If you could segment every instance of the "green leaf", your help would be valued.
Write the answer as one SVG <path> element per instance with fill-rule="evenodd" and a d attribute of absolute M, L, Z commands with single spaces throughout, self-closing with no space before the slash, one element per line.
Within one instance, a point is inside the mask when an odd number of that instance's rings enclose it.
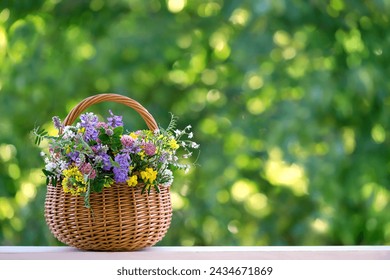
<path fill-rule="evenodd" d="M 103 133 L 99 135 L 99 138 L 102 144 L 104 145 L 108 145 L 110 141 L 110 138 L 107 134 Z"/>
<path fill-rule="evenodd" d="M 96 179 L 92 181 L 91 180 L 92 192 L 101 192 L 103 189 L 105 182 L 105 180 L 103 179 L 98 178 Z"/>
<path fill-rule="evenodd" d="M 113 136 L 115 137 L 119 137 L 119 139 L 121 135 L 122 136 L 124 130 L 123 126 L 117 126 L 119 127 L 115 127 L 113 130 Z"/>
<path fill-rule="evenodd" d="M 35 139 L 34 144 L 39 146 L 42 141 L 48 134 L 48 133 L 44 128 L 40 128 L 39 126 L 35 128 L 34 127 L 33 134 L 35 135 Z"/>
<path fill-rule="evenodd" d="M 119 152 L 119 151 L 122 147 L 122 145 L 121 140 L 120 140 L 123 133 L 123 127 L 121 126 L 119 127 L 115 127 L 113 130 L 113 134 L 111 138 L 111 141 L 110 146 L 114 153 Z"/>
<path fill-rule="evenodd" d="M 121 166 L 110 157 L 110 162 L 113 167 L 119 167 Z"/>
<path fill-rule="evenodd" d="M 177 115 L 176 117 L 173 113 L 169 113 L 171 114 L 171 119 L 169 124 L 166 130 L 166 131 L 171 132 L 175 129 L 177 124 L 178 119 Z"/>

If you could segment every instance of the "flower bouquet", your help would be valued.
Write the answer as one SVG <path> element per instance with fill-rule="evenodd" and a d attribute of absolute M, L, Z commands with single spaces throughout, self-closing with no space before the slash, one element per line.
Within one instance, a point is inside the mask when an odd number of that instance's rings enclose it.
<path fill-rule="evenodd" d="M 37 128 L 35 132 L 37 145 L 46 138 L 50 144 L 48 153 L 41 153 L 45 162 L 44 174 L 46 175 L 48 188 L 45 205 L 45 218 L 50 229 L 57 239 L 64 243 L 81 249 L 118 251 L 119 250 L 135 250 L 154 245 L 163 238 L 170 224 L 172 212 L 169 190 L 174 178 L 172 170 L 178 169 L 189 170 L 191 164 L 186 161 L 199 146 L 192 139 L 191 125 L 182 130 L 176 129 L 176 118 L 172 115 L 171 121 L 167 129 L 159 128 L 151 115 L 137 102 L 127 97 L 115 94 L 99 94 L 83 100 L 69 113 L 63 124 L 57 116 L 52 120 L 59 132 L 58 136 L 49 136 L 45 130 Z M 136 110 L 149 126 L 148 130 L 125 131 L 121 116 L 115 115 L 110 111 L 106 122 L 100 121 L 98 116 L 90 112 L 81 114 L 88 106 L 104 101 L 110 101 L 122 103 Z M 80 116 L 78 123 L 72 123 Z"/>

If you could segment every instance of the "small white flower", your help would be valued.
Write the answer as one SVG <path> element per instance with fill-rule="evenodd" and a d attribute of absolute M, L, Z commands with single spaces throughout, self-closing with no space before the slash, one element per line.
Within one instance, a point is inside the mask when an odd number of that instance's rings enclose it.
<path fill-rule="evenodd" d="M 182 157 L 186 159 L 191 157 L 192 156 L 192 152 L 189 152 L 189 153 L 182 155 L 184 156 Z"/>
<path fill-rule="evenodd" d="M 51 162 L 50 162 L 46 164 L 45 167 L 46 170 L 52 172 L 56 169 L 57 165 L 55 163 Z"/>
<path fill-rule="evenodd" d="M 199 148 L 200 145 L 194 142 L 191 143 L 191 148 L 195 149 Z"/>
<path fill-rule="evenodd" d="M 66 161 L 62 160 L 60 160 L 58 164 L 61 171 L 61 172 L 66 169 L 67 165 Z"/>
<path fill-rule="evenodd" d="M 162 186 L 167 187 L 171 186 L 173 181 L 173 174 L 171 170 L 169 169 L 165 169 L 162 174 L 162 176 L 165 180 L 166 178 L 166 182 L 162 183 Z"/>
<path fill-rule="evenodd" d="M 94 162 L 97 164 L 101 163 L 103 160 L 102 156 L 97 156 L 94 158 Z"/>
<path fill-rule="evenodd" d="M 188 138 L 191 139 L 193 138 L 193 133 L 191 131 L 188 135 Z"/>
<path fill-rule="evenodd" d="M 163 178 L 167 179 L 167 181 L 162 184 L 162 186 L 167 187 L 171 186 L 174 178 L 173 175 L 172 171 L 168 169 L 164 170 L 163 174 Z"/>
<path fill-rule="evenodd" d="M 70 126 L 65 126 L 63 133 L 63 138 L 66 139 L 70 139 L 74 138 L 76 134 L 75 134 L 73 130 L 72 132 L 72 127 Z"/>

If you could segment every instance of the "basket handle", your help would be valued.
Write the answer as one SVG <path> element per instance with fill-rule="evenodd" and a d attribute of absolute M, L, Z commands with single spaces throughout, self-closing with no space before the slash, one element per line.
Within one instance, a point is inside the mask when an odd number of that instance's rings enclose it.
<path fill-rule="evenodd" d="M 85 109 L 92 105 L 106 101 L 109 101 L 124 104 L 138 112 L 145 122 L 151 131 L 159 130 L 156 122 L 152 115 L 138 102 L 126 96 L 121 95 L 112 93 L 104 93 L 88 97 L 83 100 L 72 109 L 68 114 L 64 121 L 65 126 L 72 124 L 80 115 Z"/>

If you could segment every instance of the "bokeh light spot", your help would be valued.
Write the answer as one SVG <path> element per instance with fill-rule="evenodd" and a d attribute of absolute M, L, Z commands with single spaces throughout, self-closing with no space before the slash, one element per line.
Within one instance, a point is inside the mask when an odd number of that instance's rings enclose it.
<path fill-rule="evenodd" d="M 185 7 L 187 3 L 187 1 L 185 0 L 167 0 L 167 7 L 170 12 L 174 13 L 178 13 L 182 11 Z"/>

